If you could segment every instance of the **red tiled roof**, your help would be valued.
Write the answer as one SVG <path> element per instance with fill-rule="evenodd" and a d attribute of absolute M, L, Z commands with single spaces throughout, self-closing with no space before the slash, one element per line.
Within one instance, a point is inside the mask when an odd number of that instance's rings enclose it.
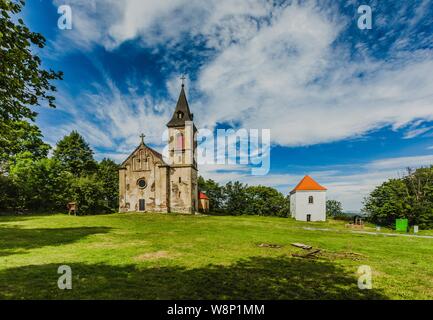
<path fill-rule="evenodd" d="M 199 192 L 199 199 L 204 199 L 208 200 L 209 198 L 206 196 L 207 195 L 201 192 Z"/>
<path fill-rule="evenodd" d="M 318 191 L 323 190 L 327 190 L 326 188 L 317 183 L 314 179 L 307 175 L 306 175 L 291 192 L 306 190 Z"/>

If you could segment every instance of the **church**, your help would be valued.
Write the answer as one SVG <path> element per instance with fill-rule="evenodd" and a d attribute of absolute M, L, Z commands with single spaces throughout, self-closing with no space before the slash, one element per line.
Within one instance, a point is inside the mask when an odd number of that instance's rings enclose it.
<path fill-rule="evenodd" d="M 162 155 L 145 144 L 143 134 L 141 138 L 141 142 L 125 161 L 121 165 L 119 171 L 119 212 L 173 212 L 194 214 L 199 206 L 197 181 L 198 177 L 198 171 L 196 159 L 196 151 L 197 147 L 196 134 L 197 130 L 193 121 L 193 115 L 190 110 L 183 85 L 171 120 L 167 123 L 168 131 L 168 159 L 164 159 Z"/>

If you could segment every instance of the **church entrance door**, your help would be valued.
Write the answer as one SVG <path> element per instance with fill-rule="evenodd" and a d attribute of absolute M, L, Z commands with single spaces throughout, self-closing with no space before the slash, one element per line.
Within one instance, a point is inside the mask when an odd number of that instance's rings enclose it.
<path fill-rule="evenodd" d="M 139 211 L 145 211 L 145 199 L 139 199 Z"/>

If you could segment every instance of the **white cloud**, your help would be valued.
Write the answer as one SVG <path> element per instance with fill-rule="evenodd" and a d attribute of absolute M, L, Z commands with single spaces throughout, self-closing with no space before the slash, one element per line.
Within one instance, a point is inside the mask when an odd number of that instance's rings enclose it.
<path fill-rule="evenodd" d="M 54 145 L 60 138 L 74 130 L 82 134 L 94 149 L 101 150 L 96 152 L 97 159 L 108 156 L 120 162 L 122 158 L 134 149 L 140 141 L 139 135 L 144 132 L 146 143 L 160 148 L 163 143 L 163 133 L 175 104 L 175 101 L 158 101 L 148 94 L 138 94 L 132 87 L 127 95 L 122 94 L 117 87 L 109 78 L 105 78 L 105 83 L 89 84 L 89 90 L 83 91 L 78 100 L 70 98 L 66 93 L 67 89 L 63 87 L 59 92 L 56 110 L 43 110 L 44 115 L 54 112 L 62 112 L 66 119 L 55 124 L 41 125 L 43 133 L 50 144 Z"/>
<path fill-rule="evenodd" d="M 272 7 L 266 0 L 240 0 L 235 2 L 231 0 L 172 0 L 168 1 L 146 0 L 53 0 L 54 5 L 70 4 L 73 11 L 74 27 L 72 32 L 62 34 L 59 39 L 60 43 L 64 42 L 61 37 L 66 37 L 80 47 L 84 49 L 89 49 L 97 43 L 108 49 L 113 49 L 125 41 L 138 38 L 146 45 L 168 44 L 178 42 L 183 34 L 188 33 L 193 37 L 198 35 L 205 36 L 209 46 L 214 47 L 223 47 L 229 44 L 232 40 L 247 37 L 254 30 L 255 22 L 250 20 L 250 16 L 256 17 L 267 16 Z"/>
<path fill-rule="evenodd" d="M 177 0 L 170 1 L 138 0 L 77 0 L 71 2 L 75 21 L 73 30 L 68 33 L 60 33 L 60 37 L 67 37 L 80 47 L 88 48 L 97 43 L 111 49 L 128 40 L 138 39 L 148 46 L 164 45 L 169 47 L 182 42 L 188 33 L 188 39 L 203 38 L 208 46 L 216 50 L 215 57 L 202 66 L 197 83 L 191 84 L 202 93 L 202 98 L 191 103 L 200 126 L 212 127 L 216 122 L 234 122 L 245 128 L 272 128 L 271 142 L 286 146 L 307 145 L 335 141 L 365 134 L 370 131 L 388 125 L 398 129 L 417 119 L 433 120 L 433 53 L 428 50 L 420 50 L 416 52 L 398 51 L 401 47 L 395 46 L 393 59 L 378 61 L 366 58 L 361 61 L 352 61 L 344 43 L 336 46 L 335 41 L 343 30 L 354 21 L 342 16 L 336 7 L 327 8 L 321 7 L 314 0 L 301 5 L 295 2 L 281 7 L 273 7 L 268 1 L 260 0 L 221 1 Z M 411 25 L 422 17 L 425 12 L 423 3 L 417 10 Z M 422 128 L 415 128 L 406 134 L 408 138 L 421 133 Z M 411 35 L 408 31 L 400 40 Z M 53 0 L 57 4 L 63 1 Z M 358 77 L 362 72 L 365 77 Z"/>
<path fill-rule="evenodd" d="M 421 156 L 401 157 L 395 158 L 383 159 L 372 162 L 368 164 L 367 169 L 373 170 L 392 169 L 403 169 L 409 167 L 428 166 L 433 164 L 433 155 L 425 155 Z"/>
<path fill-rule="evenodd" d="M 304 7 L 290 6 L 270 26 L 262 28 L 248 43 L 235 44 L 221 53 L 214 61 L 203 67 L 198 87 L 209 97 L 205 108 L 218 111 L 205 117 L 208 122 L 235 121 L 248 128 L 271 128 L 273 142 L 284 146 L 305 145 L 334 141 L 364 134 L 374 129 L 389 125 L 398 128 L 416 119 L 433 120 L 433 53 L 424 51 L 423 58 L 418 59 L 408 56 L 403 60 L 411 62 L 355 62 L 348 59 L 343 48 L 332 46 L 341 26 L 329 20 L 314 7 Z M 356 77 L 361 72 L 367 75 L 363 78 Z"/>
<path fill-rule="evenodd" d="M 412 129 L 406 132 L 404 136 L 404 139 L 410 139 L 424 134 L 433 129 L 433 126 L 428 126 L 430 127 L 422 127 L 414 129 Z"/>

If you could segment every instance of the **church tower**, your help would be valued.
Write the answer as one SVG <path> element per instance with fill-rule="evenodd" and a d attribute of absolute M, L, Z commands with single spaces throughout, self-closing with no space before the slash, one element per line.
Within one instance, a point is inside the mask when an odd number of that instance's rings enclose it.
<path fill-rule="evenodd" d="M 170 168 L 169 177 L 169 200 L 171 212 L 192 213 L 196 212 L 198 204 L 198 186 L 197 188 L 198 172 L 196 159 L 197 155 L 196 153 L 197 145 L 196 136 L 197 130 L 193 122 L 193 115 L 190 111 L 184 88 L 183 82 L 182 87 L 174 113 L 167 125 L 168 129 L 169 147 L 169 164 Z"/>

